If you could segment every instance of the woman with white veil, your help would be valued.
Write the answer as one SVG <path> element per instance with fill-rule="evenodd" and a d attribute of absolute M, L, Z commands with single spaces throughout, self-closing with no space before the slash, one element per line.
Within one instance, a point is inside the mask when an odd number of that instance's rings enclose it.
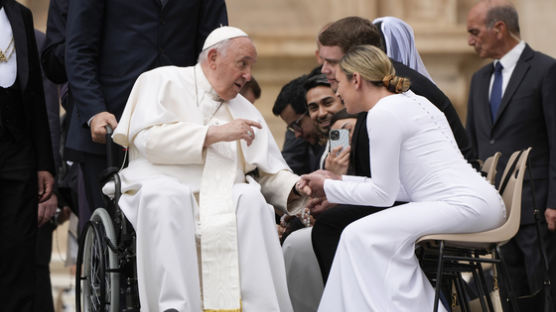
<path fill-rule="evenodd" d="M 385 17 L 376 18 L 373 22 L 379 29 L 383 37 L 385 47 L 385 51 L 389 57 L 417 71 L 434 82 L 427 70 L 415 46 L 415 41 L 414 32 L 411 26 L 400 19 L 395 17 L 387 16 Z"/>

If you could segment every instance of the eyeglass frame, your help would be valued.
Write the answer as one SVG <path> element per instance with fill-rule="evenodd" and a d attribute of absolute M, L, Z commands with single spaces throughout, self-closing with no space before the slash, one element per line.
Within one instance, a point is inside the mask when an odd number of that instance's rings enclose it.
<path fill-rule="evenodd" d="M 308 116 L 307 113 L 304 113 L 294 121 L 287 125 L 287 129 L 293 132 L 303 132 L 303 127 L 302 129 L 301 123 L 302 119 L 306 116 Z"/>

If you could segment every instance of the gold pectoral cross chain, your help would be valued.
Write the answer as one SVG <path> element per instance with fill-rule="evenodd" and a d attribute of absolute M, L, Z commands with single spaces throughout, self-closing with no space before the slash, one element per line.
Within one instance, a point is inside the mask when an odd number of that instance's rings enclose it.
<path fill-rule="evenodd" d="M 3 63 L 8 62 L 8 61 L 13 54 L 13 53 L 15 50 L 14 46 L 13 45 L 14 41 L 14 37 L 12 35 L 12 38 L 7 47 L 4 51 L 2 50 L 0 50 L 0 63 Z"/>

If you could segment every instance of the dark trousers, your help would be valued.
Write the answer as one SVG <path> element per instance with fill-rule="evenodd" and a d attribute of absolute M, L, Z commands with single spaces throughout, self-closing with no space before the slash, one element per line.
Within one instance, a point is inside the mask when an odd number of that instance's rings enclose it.
<path fill-rule="evenodd" d="M 511 288 L 515 296 L 526 296 L 534 293 L 542 288 L 545 275 L 544 264 L 539 246 L 537 232 L 535 224 L 529 224 L 527 225 L 521 225 L 519 230 L 515 237 L 506 244 L 501 247 L 501 253 L 504 258 L 510 281 Z M 552 284 L 551 291 L 553 302 L 556 297 L 556 233 L 548 231 L 546 223 L 541 222 L 541 234 L 543 237 L 550 269 L 549 276 Z M 536 306 L 542 306 L 542 302 L 531 302 Z M 543 300 L 541 296 L 534 298 L 538 301 Z"/>
<path fill-rule="evenodd" d="M 57 227 L 51 222 L 49 222 L 38 229 L 36 244 L 36 259 L 35 257 L 36 275 L 35 312 L 54 312 L 54 308 L 50 275 L 49 266 L 51 258 L 52 248 L 52 236 L 53 230 Z"/>
<path fill-rule="evenodd" d="M 0 142 L 0 304 L 2 312 L 32 312 L 35 292 L 35 248 L 37 228 L 38 191 L 37 172 L 33 163 L 31 144 L 24 142 L 19 146 L 14 143 Z"/>
<path fill-rule="evenodd" d="M 98 207 L 103 207 L 104 205 L 101 189 L 100 179 L 100 175 L 107 166 L 105 156 L 84 153 L 82 162 L 80 163 L 83 174 L 86 197 L 88 202 L 89 210 L 84 212 L 80 211 L 80 226 L 82 221 L 84 222 L 88 221 L 93 211 Z"/>
<path fill-rule="evenodd" d="M 324 283 L 326 283 L 340 238 L 343 229 L 353 222 L 376 212 L 386 209 L 387 207 L 357 206 L 355 205 L 338 205 L 325 211 L 318 216 L 312 230 L 312 243 L 322 274 Z M 395 205 L 402 204 L 397 202 Z"/>
<path fill-rule="evenodd" d="M 107 207 L 101 189 L 102 187 L 101 182 L 102 174 L 108 166 L 105 155 L 99 155 L 88 153 L 79 153 L 80 164 L 83 175 L 85 191 L 88 205 L 87 211 L 79 211 L 79 230 L 81 231 L 95 209 L 99 207 Z M 120 167 L 124 157 L 124 153 L 122 149 L 119 145 L 113 144 L 113 152 L 114 166 Z"/>

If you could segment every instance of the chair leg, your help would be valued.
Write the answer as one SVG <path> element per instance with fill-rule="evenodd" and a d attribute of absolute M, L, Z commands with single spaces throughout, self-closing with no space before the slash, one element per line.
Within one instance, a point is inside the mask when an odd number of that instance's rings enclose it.
<path fill-rule="evenodd" d="M 500 285 L 504 288 L 504 292 L 507 294 L 508 298 L 500 298 L 506 301 L 509 298 L 511 309 L 515 312 L 520 312 L 519 306 L 518 306 L 516 298 L 513 293 L 509 278 L 507 274 L 504 257 L 500 251 L 500 247 L 496 247 L 496 255 L 500 261 L 498 265 L 498 271 L 499 275 L 502 279 L 502 284 Z"/>
<path fill-rule="evenodd" d="M 459 305 L 462 312 L 469 312 L 471 311 L 467 301 L 467 294 L 465 290 L 464 281 L 460 273 L 457 273 L 455 279 L 454 277 L 454 282 L 456 290 L 457 297 L 455 302 L 453 303 Z"/>
<path fill-rule="evenodd" d="M 477 271 L 478 269 L 475 270 L 473 270 L 473 277 L 475 281 L 477 290 L 478 291 L 479 303 L 480 301 L 482 311 L 488 311 L 487 306 L 485 302 L 485 297 L 489 296 L 487 291 L 485 294 L 485 288 L 483 285 L 483 281 L 479 275 Z M 477 263 L 473 264 L 477 266 Z"/>
<path fill-rule="evenodd" d="M 483 288 L 482 287 L 484 294 L 485 292 L 485 296 L 489 310 L 490 311 L 494 312 L 494 307 L 492 301 L 490 297 L 490 293 L 487 282 L 486 283 L 483 267 L 482 269 L 481 263 L 477 263 L 478 271 L 479 278 Z M 478 257 L 478 254 L 474 256 Z"/>
<path fill-rule="evenodd" d="M 440 241 L 437 272 L 436 277 L 435 297 L 434 302 L 434 306 L 433 311 L 436 312 L 438 311 L 439 299 L 440 295 L 440 291 L 442 283 L 443 266 L 444 262 L 444 241 Z"/>

